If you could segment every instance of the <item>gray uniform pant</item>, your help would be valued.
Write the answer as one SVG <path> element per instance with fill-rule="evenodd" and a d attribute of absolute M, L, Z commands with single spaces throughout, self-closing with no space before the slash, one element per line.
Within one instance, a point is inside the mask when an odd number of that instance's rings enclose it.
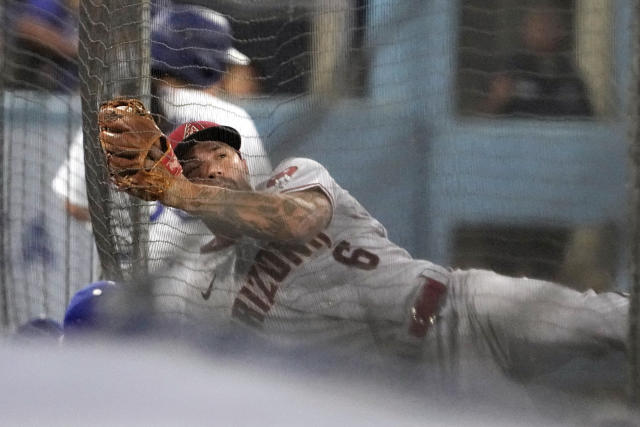
<path fill-rule="evenodd" d="M 629 297 L 616 293 L 580 292 L 548 282 L 524 278 L 513 278 L 482 270 L 452 271 L 447 288 L 447 294 L 437 320 L 426 336 L 426 351 L 438 360 L 444 372 L 470 377 L 486 375 L 489 370 L 496 369 L 523 378 L 557 368 L 574 357 L 606 355 L 610 351 L 624 351 L 627 332 Z"/>

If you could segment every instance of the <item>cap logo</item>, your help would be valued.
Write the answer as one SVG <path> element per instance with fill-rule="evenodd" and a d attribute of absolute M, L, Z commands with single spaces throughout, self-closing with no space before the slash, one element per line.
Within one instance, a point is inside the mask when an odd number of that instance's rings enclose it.
<path fill-rule="evenodd" d="M 183 140 L 190 136 L 191 135 L 201 130 L 203 130 L 198 127 L 198 123 L 193 122 L 189 122 L 191 123 L 186 124 L 184 130 Z"/>

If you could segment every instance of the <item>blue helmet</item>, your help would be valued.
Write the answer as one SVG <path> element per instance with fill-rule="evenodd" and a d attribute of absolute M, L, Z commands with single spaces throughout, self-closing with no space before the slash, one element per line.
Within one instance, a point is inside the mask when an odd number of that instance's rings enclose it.
<path fill-rule="evenodd" d="M 164 8 L 157 13 L 152 22 L 151 44 L 152 70 L 156 73 L 165 73 L 178 78 L 185 82 L 203 86 L 209 86 L 219 81 L 226 69 L 227 63 L 245 65 L 249 64 L 249 58 L 232 47 L 232 39 L 231 28 L 228 21 L 223 15 L 204 7 L 189 5 Z"/>
<path fill-rule="evenodd" d="M 115 282 L 109 281 L 97 281 L 85 287 L 76 293 L 71 300 L 65 314 L 64 321 L 64 328 L 65 332 L 72 330 L 88 330 L 94 328 L 98 328 L 101 321 L 101 316 L 105 316 L 99 309 L 100 300 L 105 298 L 117 289 Z"/>

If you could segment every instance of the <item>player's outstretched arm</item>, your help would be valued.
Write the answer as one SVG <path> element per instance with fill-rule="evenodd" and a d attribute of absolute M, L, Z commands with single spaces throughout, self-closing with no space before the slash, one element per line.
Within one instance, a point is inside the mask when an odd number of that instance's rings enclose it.
<path fill-rule="evenodd" d="M 297 244 L 307 242 L 327 226 L 331 218 L 332 210 L 328 197 L 320 190 L 312 189 L 296 192 L 276 194 L 234 190 L 224 188 L 198 184 L 185 180 L 174 180 L 171 186 L 161 200 L 163 204 L 177 208 L 202 218 L 214 233 L 229 236 L 245 235 L 260 240 Z"/>
<path fill-rule="evenodd" d="M 227 150 L 233 150 L 222 143 L 208 141 L 214 146 L 203 149 L 202 159 L 194 158 L 182 159 L 197 167 L 190 166 L 186 176 L 171 146 L 144 105 L 137 99 L 115 99 L 101 105 L 98 120 L 100 130 L 99 139 L 105 155 L 111 178 L 119 189 L 144 200 L 159 200 L 165 205 L 177 208 L 200 217 L 215 234 L 232 239 L 244 235 L 261 240 L 283 242 L 294 244 L 305 243 L 326 227 L 330 221 L 332 209 L 328 196 L 319 190 L 313 189 L 288 193 L 264 193 L 231 189 L 214 185 L 199 184 L 196 180 L 207 179 L 210 174 L 209 168 L 228 170 L 233 165 L 221 159 L 231 159 L 239 161 L 240 157 L 227 156 L 217 144 L 223 144 Z M 225 178 L 219 170 L 212 175 Z"/>

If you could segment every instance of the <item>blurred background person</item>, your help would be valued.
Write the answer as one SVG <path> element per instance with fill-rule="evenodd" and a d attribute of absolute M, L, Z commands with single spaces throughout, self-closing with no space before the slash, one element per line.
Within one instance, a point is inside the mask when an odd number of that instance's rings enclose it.
<path fill-rule="evenodd" d="M 218 96 L 224 93 L 224 80 L 232 66 L 248 67 L 251 60 L 232 46 L 232 31 L 228 20 L 222 15 L 208 8 L 191 5 L 177 5 L 158 11 L 152 22 L 151 48 L 152 100 L 150 106 L 162 131 L 168 134 L 181 123 L 200 120 L 211 121 L 237 129 L 246 145 L 242 154 L 248 163 L 253 186 L 268 177 L 271 171 L 271 166 L 262 141 L 252 119 L 244 109 Z"/>
<path fill-rule="evenodd" d="M 76 130 L 70 146 L 68 155 L 64 162 L 57 172 L 52 183 L 52 188 L 55 193 L 64 199 L 67 212 L 74 218 L 81 222 L 88 223 L 90 219 L 86 189 L 84 166 L 84 158 L 83 139 L 82 128 Z"/>
<path fill-rule="evenodd" d="M 597 292 L 604 292 L 614 290 L 617 262 L 619 256 L 617 244 L 621 238 L 614 224 L 606 223 L 605 224 L 585 225 L 573 229 L 567 243 L 557 276 L 555 280 L 583 292 L 591 289 Z"/>
<path fill-rule="evenodd" d="M 489 88 L 484 111 L 493 114 L 521 117 L 550 116 L 592 116 L 592 109 L 585 86 L 570 52 L 563 48 L 569 33 L 557 11 L 547 6 L 539 6 L 526 12 L 522 20 L 521 30 L 523 50 L 511 56 L 506 62 L 504 69 L 489 82 Z"/>
<path fill-rule="evenodd" d="M 27 0 L 19 5 L 13 12 L 14 17 L 12 27 L 14 38 L 10 45 L 11 52 L 8 66 L 12 67 L 12 86 L 27 89 L 41 89 L 67 92 L 76 90 L 79 86 L 77 61 L 78 55 L 78 14 L 79 0 Z"/>

